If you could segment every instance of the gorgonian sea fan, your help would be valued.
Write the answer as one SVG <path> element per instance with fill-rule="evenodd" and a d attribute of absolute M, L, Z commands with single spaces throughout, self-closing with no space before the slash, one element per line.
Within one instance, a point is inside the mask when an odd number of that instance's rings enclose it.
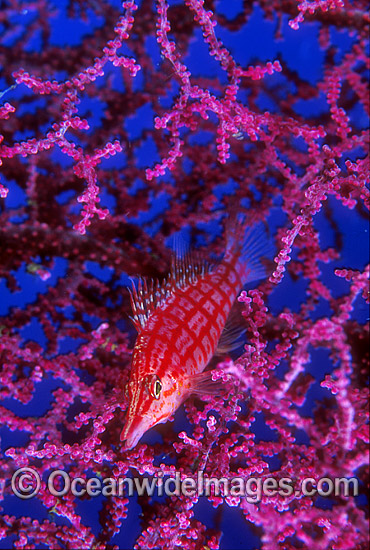
<path fill-rule="evenodd" d="M 358 477 L 360 493 L 366 493 L 368 481 L 367 289 L 368 133 L 368 14 L 366 2 L 338 0 L 242 3 L 193 0 L 125 2 L 37 1 L 5 0 L 0 13 L 1 119 L 0 327 L 1 387 L 1 547 L 34 548 L 203 548 L 365 549 L 369 542 L 364 496 L 264 496 L 255 504 L 240 496 L 97 497 L 53 496 L 45 486 L 51 470 L 60 468 L 75 477 L 167 476 L 176 473 L 193 478 L 199 470 L 209 477 L 312 478 Z M 239 296 L 247 343 L 230 357 L 214 359 L 214 367 L 230 386 L 227 396 L 188 400 L 172 421 L 147 433 L 135 448 L 123 453 L 118 442 L 127 404 L 123 389 L 128 377 L 135 334 L 129 320 L 128 276 L 165 277 L 170 266 L 170 239 L 179 231 L 214 262 L 222 251 L 228 216 L 243 212 L 251 223 L 263 222 L 276 250 L 275 263 L 267 266 L 268 277 Z M 40 490 L 31 502 L 14 497 L 10 484 L 12 473 L 19 467 L 34 467 L 42 478 Z"/>

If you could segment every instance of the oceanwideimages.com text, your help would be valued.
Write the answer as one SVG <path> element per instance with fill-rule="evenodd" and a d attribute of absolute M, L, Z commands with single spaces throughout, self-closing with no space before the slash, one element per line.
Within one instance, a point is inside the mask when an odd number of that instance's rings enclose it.
<path fill-rule="evenodd" d="M 263 496 L 272 497 L 278 495 L 282 497 L 301 496 L 312 497 L 316 495 L 323 497 L 340 496 L 345 497 L 358 495 L 358 478 L 333 478 L 325 477 L 318 479 L 308 477 L 298 481 L 285 477 L 277 479 L 273 477 L 251 477 L 247 478 L 239 477 L 207 477 L 201 470 L 193 477 L 185 477 L 183 473 L 177 472 L 172 476 L 165 476 L 161 471 L 151 478 L 141 477 L 109 478 L 95 477 L 86 478 L 80 477 L 73 477 L 63 470 L 56 470 L 50 473 L 46 481 L 42 483 L 40 476 L 35 468 L 19 468 L 12 476 L 11 487 L 14 494 L 22 499 L 28 499 L 37 495 L 43 486 L 53 495 L 58 497 L 71 493 L 78 498 L 87 495 L 91 497 L 98 496 L 130 497 L 136 495 L 141 496 L 197 496 L 243 497 L 250 503 L 256 503 L 261 501 Z"/>

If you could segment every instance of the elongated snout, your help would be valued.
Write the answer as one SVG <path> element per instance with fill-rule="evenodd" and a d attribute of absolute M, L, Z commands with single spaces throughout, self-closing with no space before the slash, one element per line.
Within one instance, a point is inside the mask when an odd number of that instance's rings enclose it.
<path fill-rule="evenodd" d="M 148 428 L 147 422 L 145 422 L 145 417 L 134 417 L 127 420 L 122 430 L 120 437 L 120 442 L 121 440 L 123 450 L 127 451 L 134 448 Z"/>

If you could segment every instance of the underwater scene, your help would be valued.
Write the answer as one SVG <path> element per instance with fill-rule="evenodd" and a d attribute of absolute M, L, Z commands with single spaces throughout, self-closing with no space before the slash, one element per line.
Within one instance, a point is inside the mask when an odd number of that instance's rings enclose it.
<path fill-rule="evenodd" d="M 366 550 L 369 546 L 368 500 L 369 478 L 369 10 L 364 0 L 126 0 L 1 0 L 0 13 L 0 549 L 245 550 Z"/>

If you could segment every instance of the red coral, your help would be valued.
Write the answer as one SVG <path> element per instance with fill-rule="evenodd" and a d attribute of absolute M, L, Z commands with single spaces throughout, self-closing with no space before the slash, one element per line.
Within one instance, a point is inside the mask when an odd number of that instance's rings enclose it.
<path fill-rule="evenodd" d="M 248 527 L 255 525 L 263 550 L 302 548 L 361 550 L 367 547 L 367 523 L 362 498 L 335 495 L 324 506 L 318 497 L 294 491 L 285 497 L 267 490 L 255 501 L 236 494 L 175 495 L 162 500 L 139 495 L 143 524 L 133 533 L 122 532 L 134 507 L 127 495 L 102 497 L 98 527 L 82 517 L 81 500 L 70 492 L 55 497 L 45 483 L 52 470 L 60 469 L 79 479 L 136 477 L 139 481 L 176 475 L 196 481 L 198 476 L 265 480 L 291 478 L 299 490 L 304 478 L 357 478 L 364 493 L 368 471 L 368 389 L 366 379 L 368 328 L 363 321 L 369 273 L 365 258 L 350 256 L 352 245 L 363 240 L 365 211 L 369 208 L 369 159 L 367 56 L 369 17 L 365 2 L 340 0 L 246 3 L 232 19 L 223 14 L 223 3 L 199 0 L 115 3 L 71 0 L 65 8 L 43 0 L 27 3 L 8 0 L 0 13 L 2 85 L 6 102 L 0 109 L 1 216 L 0 235 L 1 308 L 0 339 L 3 449 L 0 465 L 4 510 L 14 498 L 9 481 L 17 468 L 34 467 L 42 478 L 37 500 L 49 514 L 48 520 L 40 516 L 4 513 L 0 519 L 0 538 L 16 547 L 107 548 L 117 543 L 142 548 L 221 548 L 232 545 L 232 534 L 222 523 L 208 527 L 199 510 L 208 503 L 224 512 L 237 506 L 244 516 L 243 537 L 256 537 Z M 190 398 L 172 422 L 152 431 L 132 450 L 123 454 L 118 442 L 127 403 L 124 390 L 128 377 L 134 333 L 125 315 L 129 313 L 128 276 L 164 277 L 171 262 L 166 239 L 184 227 L 212 255 L 223 251 L 222 223 L 237 211 L 247 214 L 251 222 L 265 222 L 276 248 L 275 266 L 266 265 L 268 277 L 255 289 L 242 292 L 239 299 L 247 341 L 243 351 L 215 365 L 214 379 L 221 378 L 228 392 L 204 402 Z M 264 12 L 258 33 L 276 28 L 271 61 L 262 52 L 253 60 L 253 27 Z M 293 33 L 302 49 L 308 43 L 310 63 L 293 66 L 283 50 Z M 57 25 L 80 25 L 82 32 L 76 46 L 55 38 Z M 196 63 L 198 54 L 208 53 L 207 63 L 199 68 Z M 234 35 L 241 41 L 243 52 L 233 46 Z M 319 71 L 315 78 L 309 71 L 311 62 Z M 305 32 L 318 35 L 306 43 Z"/>

